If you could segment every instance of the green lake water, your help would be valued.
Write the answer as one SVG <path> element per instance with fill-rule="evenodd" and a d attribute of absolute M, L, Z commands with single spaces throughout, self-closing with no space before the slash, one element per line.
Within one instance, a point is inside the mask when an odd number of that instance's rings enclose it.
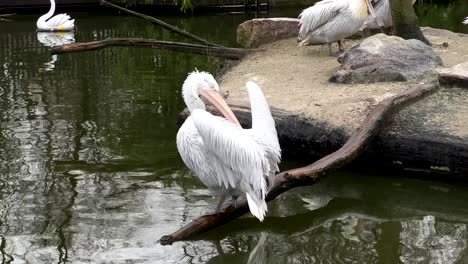
<path fill-rule="evenodd" d="M 468 183 L 452 184 L 418 179 L 410 176 L 364 172 L 340 171 L 326 177 L 319 184 L 290 191 L 269 204 L 269 212 L 265 221 L 260 223 L 249 215 L 188 242 L 178 242 L 171 246 L 161 246 L 157 241 L 163 235 L 169 234 L 197 216 L 213 211 L 217 201 L 185 167 L 178 155 L 175 144 L 177 114 L 185 108 L 180 95 L 180 87 L 188 72 L 196 69 L 214 72 L 224 63 L 219 59 L 147 48 L 113 48 L 92 52 L 51 56 L 47 43 L 70 37 L 64 34 L 56 36 L 38 34 L 35 30 L 36 16 L 16 16 L 12 22 L 0 22 L 0 261 L 6 263 L 468 263 L 467 235 L 468 215 Z M 121 16 L 111 13 L 72 13 L 80 30 L 73 36 L 78 43 L 110 37 L 143 37 L 167 40 L 184 40 L 172 33 L 137 18 Z M 184 17 L 163 17 L 166 21 L 215 42 L 228 46 L 235 46 L 235 29 L 239 23 L 252 17 L 243 15 L 203 15 Z M 417 9 L 423 25 L 437 26 L 468 33 L 460 21 L 468 12 L 467 6 L 460 1 L 450 5 L 418 4 Z M 269 13 L 296 16 L 301 9 L 289 9 Z M 282 169 L 294 166 L 293 162 L 284 162 Z"/>

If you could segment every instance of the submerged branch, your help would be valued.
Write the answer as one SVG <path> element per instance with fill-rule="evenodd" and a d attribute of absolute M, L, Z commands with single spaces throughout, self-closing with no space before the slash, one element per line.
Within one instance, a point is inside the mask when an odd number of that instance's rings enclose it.
<path fill-rule="evenodd" d="M 276 175 L 275 182 L 272 188 L 268 194 L 265 200 L 270 201 L 274 199 L 279 195 L 295 187 L 311 185 L 315 183 L 324 175 L 332 170 L 339 168 L 349 163 L 361 154 L 366 146 L 377 136 L 384 126 L 386 121 L 390 120 L 393 114 L 406 105 L 420 99 L 433 92 L 438 88 L 438 84 L 434 81 L 433 83 L 423 84 L 407 90 L 384 100 L 374 107 L 367 116 L 362 125 L 351 136 L 348 140 L 341 148 L 334 152 L 307 166 L 282 172 Z M 236 205 L 230 204 L 219 213 L 210 215 L 201 216 L 179 230 L 160 239 L 161 245 L 169 245 L 177 241 L 187 240 L 196 235 L 205 232 L 234 220 L 249 211 L 247 203 L 244 199 L 238 198 Z"/>
<path fill-rule="evenodd" d="M 199 54 L 230 59 L 241 59 L 250 51 L 248 50 L 235 48 L 219 47 L 206 46 L 195 44 L 177 42 L 153 40 L 152 39 L 134 38 L 110 38 L 105 40 L 80 43 L 68 44 L 52 47 L 52 53 L 55 54 L 68 53 L 98 50 L 106 47 L 117 46 L 147 46 L 166 50 Z"/>
<path fill-rule="evenodd" d="M 1 18 L 4 17 L 9 17 L 17 14 L 12 13 L 14 14 L 0 14 L 0 21 L 9 22 L 13 21 L 11 19 Z"/>
<path fill-rule="evenodd" d="M 109 7 L 115 8 L 119 10 L 142 18 L 148 20 L 165 28 L 172 31 L 184 36 L 197 42 L 205 45 L 217 47 L 222 47 L 224 46 L 214 43 L 210 42 L 202 38 L 195 35 L 189 33 L 181 29 L 171 25 L 163 21 L 150 16 L 139 13 L 122 7 L 109 2 L 104 0 L 101 0 L 101 4 L 102 4 Z"/>

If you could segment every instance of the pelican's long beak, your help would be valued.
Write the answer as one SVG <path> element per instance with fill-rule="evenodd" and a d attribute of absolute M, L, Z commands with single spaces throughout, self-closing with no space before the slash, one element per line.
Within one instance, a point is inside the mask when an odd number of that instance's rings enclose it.
<path fill-rule="evenodd" d="M 376 23 L 378 23 L 377 21 L 377 17 L 374 9 L 372 5 L 371 0 L 365 0 L 368 8 L 369 12 L 373 18 Z"/>
<path fill-rule="evenodd" d="M 235 124 L 239 126 L 241 126 L 238 120 L 234 114 L 221 95 L 217 92 L 213 90 L 202 90 L 204 91 L 200 91 L 200 95 L 204 97 L 220 111 L 226 119 Z"/>

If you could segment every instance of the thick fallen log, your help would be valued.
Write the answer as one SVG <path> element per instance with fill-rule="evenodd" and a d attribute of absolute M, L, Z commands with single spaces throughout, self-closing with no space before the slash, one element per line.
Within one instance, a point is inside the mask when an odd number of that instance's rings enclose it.
<path fill-rule="evenodd" d="M 199 54 L 236 60 L 244 57 L 249 51 L 249 50 L 235 48 L 219 47 L 206 46 L 195 44 L 177 42 L 153 40 L 154 39 L 132 38 L 111 38 L 99 41 L 68 44 L 52 47 L 52 53 L 55 54 L 69 53 L 98 50 L 106 47 L 117 46 L 147 46 L 166 50 Z"/>
<path fill-rule="evenodd" d="M 142 18 L 148 20 L 165 28 L 172 31 L 184 36 L 197 42 L 208 46 L 220 47 L 224 47 L 223 46 L 215 43 L 210 42 L 202 38 L 195 35 L 189 33 L 181 29 L 171 25 L 163 21 L 150 16 L 139 13 L 122 7 L 106 1 L 105 0 L 101 0 L 101 4 L 110 7 L 115 8 L 119 10 Z"/>
<path fill-rule="evenodd" d="M 342 147 L 336 151 L 307 166 L 290 170 L 277 174 L 274 185 L 266 197 L 266 201 L 271 201 L 279 195 L 295 187 L 311 185 L 317 182 L 320 178 L 330 171 L 341 167 L 349 163 L 362 153 L 367 144 L 373 140 L 379 133 L 392 116 L 396 112 L 406 105 L 422 98 L 437 90 L 439 84 L 434 83 L 422 84 L 393 96 L 382 101 L 372 109 L 364 121 L 361 127 L 356 130 Z M 230 204 L 223 208 L 220 213 L 201 216 L 179 230 L 160 239 L 161 245 L 169 245 L 177 241 L 186 240 L 194 236 L 229 222 L 241 216 L 249 211 L 247 203 L 244 199 L 238 198 L 236 205 Z"/>

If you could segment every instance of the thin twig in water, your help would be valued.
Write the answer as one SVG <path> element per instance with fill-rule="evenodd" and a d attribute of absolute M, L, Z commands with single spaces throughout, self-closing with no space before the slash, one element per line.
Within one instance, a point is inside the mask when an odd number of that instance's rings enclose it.
<path fill-rule="evenodd" d="M 115 8 L 121 11 L 140 17 L 162 26 L 165 28 L 184 36 L 193 40 L 199 43 L 210 46 L 218 47 L 222 47 L 224 46 L 214 43 L 210 42 L 202 38 L 195 35 L 189 33 L 181 29 L 171 25 L 163 21 L 150 16 L 139 13 L 122 7 L 109 2 L 104 0 L 101 0 L 101 4 L 105 5 L 109 7 Z"/>

